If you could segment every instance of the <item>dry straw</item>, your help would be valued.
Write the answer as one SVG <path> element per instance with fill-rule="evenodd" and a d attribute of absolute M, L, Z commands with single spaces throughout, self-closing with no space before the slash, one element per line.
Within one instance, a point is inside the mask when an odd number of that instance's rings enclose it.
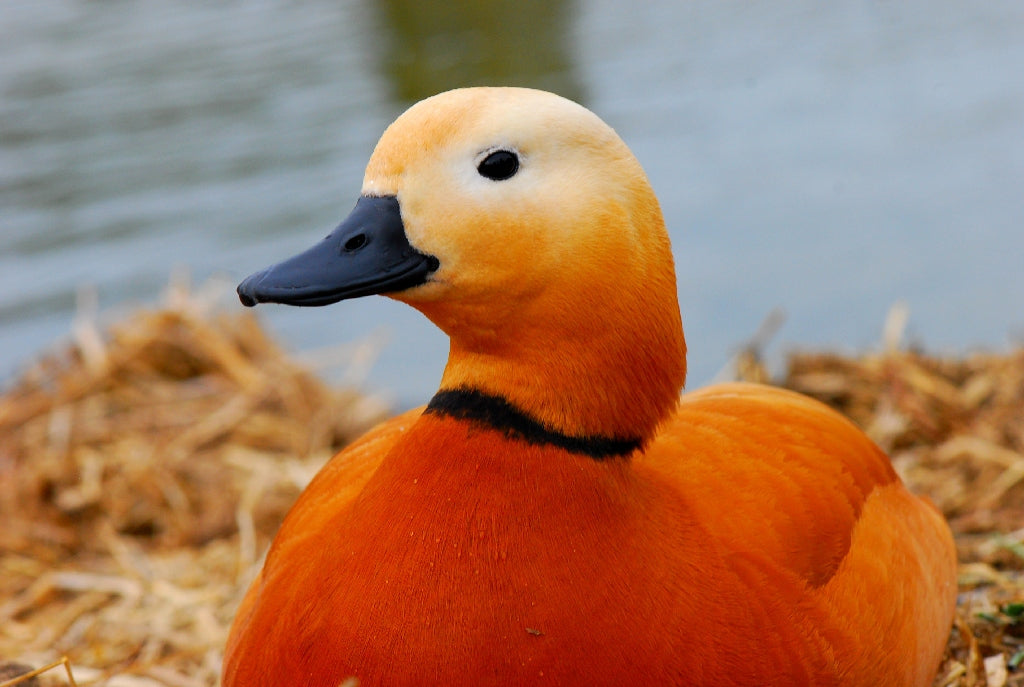
<path fill-rule="evenodd" d="M 72 342 L 59 352 L 40 358 L 0 399 L 0 684 L 69 684 L 56 669 L 22 681 L 17 676 L 68 657 L 78 685 L 198 687 L 217 684 L 222 648 L 234 611 L 272 535 L 291 502 L 327 457 L 383 416 L 381 403 L 354 392 L 330 388 L 283 353 L 248 314 L 217 309 L 210 298 L 176 285 L 161 309 L 137 312 L 103 330 L 91 316 L 77 319 Z M 947 657 L 935 684 L 960 687 L 1024 685 L 1024 623 L 1024 351 L 942 360 L 890 346 L 885 352 L 852 358 L 827 354 L 794 354 L 782 384 L 824 400 L 851 417 L 891 454 L 897 468 L 915 491 L 927 494 L 944 510 L 957 535 L 961 561 L 961 599 Z M 739 377 L 768 379 L 753 346 L 741 355 Z"/>
<path fill-rule="evenodd" d="M 164 308 L 136 313 L 102 332 L 94 319 L 78 318 L 70 346 L 38 360 L 0 399 L 0 660 L 35 667 L 69 655 L 78 684 L 199 686 L 216 684 L 223 643 L 237 604 L 280 520 L 303 486 L 330 455 L 384 416 L 382 403 L 351 391 L 331 389 L 288 357 L 270 341 L 251 315 L 232 309 L 229 315 L 213 306 L 213 299 L 189 293 L 180 285 L 172 289 Z"/>

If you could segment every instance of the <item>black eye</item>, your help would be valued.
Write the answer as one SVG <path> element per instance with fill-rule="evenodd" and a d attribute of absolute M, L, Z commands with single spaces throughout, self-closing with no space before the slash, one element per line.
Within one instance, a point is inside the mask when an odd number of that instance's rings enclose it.
<path fill-rule="evenodd" d="M 505 180 L 515 175 L 519 168 L 519 157 L 513 152 L 505 150 L 499 150 L 489 154 L 478 166 L 478 171 L 482 176 L 495 181 Z"/>

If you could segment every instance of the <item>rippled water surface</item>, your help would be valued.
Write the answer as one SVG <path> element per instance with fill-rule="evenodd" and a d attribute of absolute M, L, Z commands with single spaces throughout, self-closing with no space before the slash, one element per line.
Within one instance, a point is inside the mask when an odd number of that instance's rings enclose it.
<path fill-rule="evenodd" d="M 898 299 L 910 304 L 910 337 L 938 350 L 1003 346 L 1024 334 L 1024 4 L 1015 0 L 984 2 L 642 2 L 353 2 L 5 2 L 0 22 L 0 378 L 8 378 L 35 352 L 66 334 L 82 286 L 94 287 L 102 309 L 127 301 L 152 304 L 175 267 L 187 267 L 198 281 L 219 273 L 234 281 L 317 240 L 346 214 L 358 193 L 363 166 L 382 128 L 412 101 L 450 87 L 482 83 L 538 86 L 580 100 L 615 127 L 643 162 L 662 201 L 676 251 L 681 303 L 691 351 L 691 385 L 705 384 L 775 305 L 789 314 L 777 345 L 861 348 L 875 344 L 887 309 Z M 380 297 L 315 310 L 263 307 L 265 320 L 298 351 L 384 332 L 388 338 L 366 384 L 407 404 L 427 398 L 438 380 L 447 348 L 445 338 L 415 312 Z"/>

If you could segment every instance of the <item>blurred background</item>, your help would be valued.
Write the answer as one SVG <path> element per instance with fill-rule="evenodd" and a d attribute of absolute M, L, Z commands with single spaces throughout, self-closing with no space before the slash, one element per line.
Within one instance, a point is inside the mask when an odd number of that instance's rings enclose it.
<path fill-rule="evenodd" d="M 610 0 L 463 0 L 445 3 L 390 0 L 176 2 L 109 0 L 7 0 L 0 15 L 0 385 L 13 377 L 35 354 L 66 334 L 82 293 L 94 294 L 100 309 L 155 303 L 174 269 L 187 268 L 197 282 L 217 274 L 226 277 L 225 294 L 245 275 L 305 248 L 331 230 L 356 201 L 364 165 L 382 129 L 410 103 L 436 92 L 463 85 L 528 85 L 579 100 L 616 128 L 643 163 L 661 200 L 675 246 L 682 313 L 690 349 L 690 388 L 708 383 L 775 306 L 788 314 L 772 352 L 809 347 L 851 351 L 878 345 L 886 313 L 897 300 L 910 306 L 908 340 L 937 353 L 1003 347 L 1024 340 L 1024 6 L 1019 0 L 900 2 L 864 1 L 753 3 L 725 0 L 617 2 Z M 295 351 L 372 337 L 377 359 L 362 384 L 404 406 L 425 401 L 436 387 L 447 351 L 447 340 L 417 312 L 381 297 L 317 309 L 261 306 L 262 319 Z"/>

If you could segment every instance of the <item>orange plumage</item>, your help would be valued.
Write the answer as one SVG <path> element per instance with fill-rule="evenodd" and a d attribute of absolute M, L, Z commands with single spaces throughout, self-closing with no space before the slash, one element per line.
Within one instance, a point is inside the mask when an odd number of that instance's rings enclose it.
<path fill-rule="evenodd" d="M 225 657 L 223 685 L 335 687 L 350 676 L 364 685 L 930 685 L 948 635 L 955 598 L 955 553 L 949 531 L 938 512 L 905 489 L 884 454 L 849 422 L 812 399 L 766 387 L 730 383 L 677 397 L 685 376 L 685 347 L 679 318 L 671 253 L 655 198 L 637 162 L 614 133 L 588 111 L 553 95 L 519 89 L 465 89 L 436 96 L 412 108 L 387 130 L 369 162 L 360 206 L 320 247 L 245 280 L 239 290 L 244 302 L 277 301 L 311 306 L 381 291 L 417 307 L 451 336 L 451 353 L 438 393 L 429 405 L 385 422 L 327 463 L 290 511 L 236 617 Z"/>

